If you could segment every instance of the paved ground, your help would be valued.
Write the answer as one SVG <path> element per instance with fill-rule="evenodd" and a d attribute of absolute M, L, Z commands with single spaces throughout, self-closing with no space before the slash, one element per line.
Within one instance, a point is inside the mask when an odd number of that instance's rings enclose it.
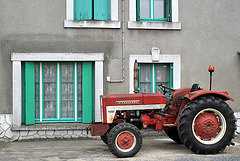
<path fill-rule="evenodd" d="M 235 146 L 231 146 L 226 148 L 224 152 L 216 155 L 197 155 L 188 150 L 184 145 L 180 145 L 175 143 L 169 139 L 164 137 L 156 139 L 152 138 L 144 138 L 142 148 L 138 154 L 134 157 L 121 159 L 122 158 L 117 158 L 110 153 L 107 147 L 101 140 L 91 139 L 65 140 L 47 140 L 35 141 L 37 140 L 22 142 L 14 142 L 7 144 L 1 144 L 0 153 L 0 160 L 6 161 L 19 160 L 48 160 L 46 161 L 65 160 L 73 161 L 80 160 L 88 160 L 86 161 L 99 160 L 109 161 L 116 160 L 123 161 L 127 160 L 134 161 L 147 161 L 164 160 L 191 161 L 210 161 L 214 160 L 219 161 L 240 161 L 240 135 L 233 140 L 236 144 Z"/>

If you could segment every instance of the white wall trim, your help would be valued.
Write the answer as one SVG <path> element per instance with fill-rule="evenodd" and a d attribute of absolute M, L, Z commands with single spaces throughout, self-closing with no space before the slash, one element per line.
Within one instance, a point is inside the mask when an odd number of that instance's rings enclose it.
<path fill-rule="evenodd" d="M 12 65 L 13 81 L 13 87 L 12 91 L 13 95 L 13 127 L 20 127 L 22 123 L 22 86 L 21 79 L 22 81 L 21 66 L 21 61 L 94 61 L 95 63 L 95 119 L 96 123 L 101 121 L 100 108 L 100 97 L 103 93 L 103 68 L 104 54 L 102 53 L 12 53 L 11 56 Z"/>
<path fill-rule="evenodd" d="M 111 0 L 111 21 L 75 21 L 74 18 L 74 0 L 66 0 L 66 20 L 64 20 L 64 27 L 67 28 L 109 28 L 107 29 L 114 28 L 120 28 L 121 26 L 118 17 L 118 0 Z"/>
<path fill-rule="evenodd" d="M 121 27 L 121 25 L 119 21 L 83 21 L 69 20 L 65 20 L 64 23 L 64 27 L 69 28 L 104 28 L 113 29 L 117 29 Z"/>
<path fill-rule="evenodd" d="M 21 126 L 22 116 L 22 92 L 21 71 L 21 61 L 14 61 L 12 64 L 12 73 L 13 89 L 12 93 L 13 101 L 13 125 L 18 127 Z"/>
<path fill-rule="evenodd" d="M 176 89 L 180 88 L 181 84 L 181 62 L 180 55 L 166 55 L 160 54 L 158 62 L 152 60 L 152 55 L 130 55 L 129 62 L 129 93 L 133 93 L 134 89 L 134 63 L 136 59 L 138 63 L 173 63 L 173 88 Z"/>
<path fill-rule="evenodd" d="M 14 61 L 103 61 L 104 59 L 104 54 L 102 53 L 12 53 L 11 56 L 11 60 Z"/>
<path fill-rule="evenodd" d="M 181 28 L 181 22 L 179 22 L 178 12 L 178 0 L 172 0 L 172 4 L 171 8 L 172 12 L 172 22 L 140 22 L 136 21 L 136 0 L 129 0 L 129 17 L 128 28 L 131 29 L 169 29 L 180 30 Z"/>

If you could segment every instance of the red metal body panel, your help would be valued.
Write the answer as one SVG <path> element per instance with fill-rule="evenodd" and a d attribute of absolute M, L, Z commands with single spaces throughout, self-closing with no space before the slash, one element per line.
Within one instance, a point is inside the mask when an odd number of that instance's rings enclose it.
<path fill-rule="evenodd" d="M 156 93 L 145 93 L 147 94 L 142 94 L 143 100 L 143 104 L 166 104 L 168 100 L 164 98 L 163 98 L 162 94 Z"/>
<path fill-rule="evenodd" d="M 162 94 L 158 93 L 141 93 L 136 94 L 114 94 L 104 95 L 100 96 L 102 97 L 103 118 L 103 122 L 106 123 L 107 123 L 107 112 L 106 107 L 109 106 L 119 106 L 128 105 L 132 105 L 157 104 L 166 104 L 168 100 L 164 98 L 163 98 Z"/>
<path fill-rule="evenodd" d="M 106 104 L 104 105 L 108 106 L 112 106 L 125 105 L 134 105 L 143 104 L 142 94 L 111 94 L 107 95 L 102 95 L 102 99 L 104 100 Z"/>
<path fill-rule="evenodd" d="M 162 94 L 158 93 L 141 93 L 137 94 L 118 94 L 102 95 L 102 99 L 105 100 L 106 106 L 111 106 L 128 105 L 134 105 L 151 104 L 165 104 L 168 100 L 164 98 L 163 98 Z"/>
<path fill-rule="evenodd" d="M 185 97 L 191 101 L 192 100 L 200 96 L 207 95 L 214 95 L 219 97 L 224 100 L 229 100 L 234 101 L 229 95 L 228 97 L 228 92 L 221 92 L 206 90 L 199 90 L 197 91 L 192 92 L 189 94 L 185 95 Z"/>
<path fill-rule="evenodd" d="M 181 106 L 183 99 L 185 95 L 190 93 L 191 88 L 181 88 L 179 89 L 178 89 L 171 93 L 173 95 L 171 103 L 172 106 L 175 107 L 179 108 Z M 180 96 L 182 99 L 179 99 Z"/>
<path fill-rule="evenodd" d="M 105 131 L 106 133 L 109 128 L 109 125 L 107 124 L 95 122 L 91 122 L 93 123 L 90 123 L 91 135 L 94 136 L 100 136 L 104 135 Z"/>

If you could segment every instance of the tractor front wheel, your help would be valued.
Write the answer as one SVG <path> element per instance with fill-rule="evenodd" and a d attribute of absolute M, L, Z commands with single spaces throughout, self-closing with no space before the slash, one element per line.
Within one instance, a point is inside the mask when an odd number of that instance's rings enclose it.
<path fill-rule="evenodd" d="M 108 141 L 108 147 L 112 154 L 113 154 L 117 157 L 123 158 L 124 157 L 131 157 L 138 153 L 139 149 L 140 150 L 142 143 L 142 137 L 140 132 L 137 127 L 131 124 L 127 123 L 121 123 L 123 124 L 119 124 L 113 127 L 109 133 L 107 141 Z"/>
<path fill-rule="evenodd" d="M 219 152 L 224 150 L 227 145 L 230 145 L 231 141 L 234 137 L 234 135 L 236 128 L 236 123 L 235 125 L 236 120 L 233 114 L 232 109 L 221 99 L 216 97 L 210 96 L 202 97 L 192 101 L 188 103 L 182 111 L 179 118 L 179 122 L 178 127 L 179 135 L 185 146 L 194 152 L 200 154 L 215 154 Z"/>

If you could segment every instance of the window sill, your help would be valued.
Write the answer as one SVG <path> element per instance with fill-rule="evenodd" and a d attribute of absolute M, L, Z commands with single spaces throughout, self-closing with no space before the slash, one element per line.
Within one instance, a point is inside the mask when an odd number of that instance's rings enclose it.
<path fill-rule="evenodd" d="M 128 28 L 131 29 L 148 29 L 165 30 L 181 30 L 181 22 L 146 22 L 132 21 L 128 21 Z"/>
<path fill-rule="evenodd" d="M 67 28 L 100 28 L 113 29 L 117 29 L 121 28 L 120 22 L 118 21 L 83 21 L 69 20 L 65 20 L 64 23 L 64 27 Z"/>
<path fill-rule="evenodd" d="M 11 130 L 22 131 L 27 131 L 25 130 L 33 131 L 38 130 L 42 131 L 53 130 L 79 130 L 86 129 L 86 127 L 90 124 L 76 123 L 55 123 L 53 124 L 42 124 L 26 125 L 23 124 L 19 127 L 14 127 L 14 125 L 11 129 Z"/>

